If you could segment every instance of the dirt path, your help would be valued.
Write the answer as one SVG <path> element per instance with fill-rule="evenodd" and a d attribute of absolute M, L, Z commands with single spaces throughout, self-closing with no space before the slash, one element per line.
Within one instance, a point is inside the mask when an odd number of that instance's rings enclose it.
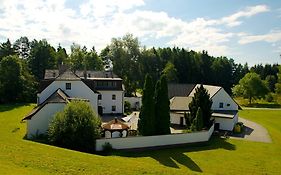
<path fill-rule="evenodd" d="M 245 132 L 236 136 L 230 136 L 230 138 L 237 139 L 247 140 L 259 142 L 271 143 L 272 141 L 270 136 L 266 128 L 265 128 L 259 124 L 256 123 L 249 120 L 247 120 L 243 118 L 239 117 L 239 121 L 244 123 L 245 128 Z"/>

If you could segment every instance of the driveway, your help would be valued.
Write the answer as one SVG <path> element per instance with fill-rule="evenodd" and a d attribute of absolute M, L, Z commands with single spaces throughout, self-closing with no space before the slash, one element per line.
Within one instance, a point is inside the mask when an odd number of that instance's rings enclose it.
<path fill-rule="evenodd" d="M 239 117 L 239 121 L 244 123 L 245 129 L 244 133 L 231 136 L 230 137 L 230 138 L 237 139 L 247 140 L 259 142 L 271 143 L 272 141 L 270 136 L 266 128 L 265 128 L 259 124 L 256 123 L 249 120 L 247 120 L 243 118 Z"/>

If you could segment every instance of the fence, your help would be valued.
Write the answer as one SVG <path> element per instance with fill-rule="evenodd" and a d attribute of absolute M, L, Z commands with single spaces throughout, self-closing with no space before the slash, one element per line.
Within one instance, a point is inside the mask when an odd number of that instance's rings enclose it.
<path fill-rule="evenodd" d="M 209 130 L 205 131 L 195 132 L 192 133 L 178 134 L 163 135 L 157 136 L 141 136 L 131 137 L 121 138 L 101 139 L 97 139 L 96 142 L 96 148 L 97 152 L 102 150 L 102 145 L 103 145 L 107 142 L 111 144 L 114 149 L 128 149 L 143 148 L 150 147 L 165 146 L 181 144 L 204 142 L 208 141 L 212 134 L 214 130 L 214 125 L 212 125 L 212 126 Z"/>

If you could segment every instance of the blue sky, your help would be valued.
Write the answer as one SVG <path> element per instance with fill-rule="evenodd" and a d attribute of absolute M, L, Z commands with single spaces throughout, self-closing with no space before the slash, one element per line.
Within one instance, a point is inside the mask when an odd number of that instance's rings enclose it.
<path fill-rule="evenodd" d="M 237 62 L 243 63 L 247 62 L 251 65 L 261 63 L 281 63 L 281 1 L 235 0 L 160 0 L 84 0 L 80 1 L 72 0 L 23 0 L 19 1 L 15 0 L 0 0 L 0 42 L 4 42 L 8 38 L 13 42 L 21 36 L 26 36 L 31 39 L 35 38 L 40 39 L 46 38 L 53 46 L 58 46 L 59 43 L 69 51 L 70 45 L 74 43 L 85 45 L 89 48 L 94 47 L 99 51 L 107 45 L 113 37 L 121 37 L 127 33 L 131 33 L 139 39 L 142 45 L 160 47 L 177 46 L 198 51 L 207 50 L 210 55 L 219 56 L 226 56 L 233 59 Z"/>

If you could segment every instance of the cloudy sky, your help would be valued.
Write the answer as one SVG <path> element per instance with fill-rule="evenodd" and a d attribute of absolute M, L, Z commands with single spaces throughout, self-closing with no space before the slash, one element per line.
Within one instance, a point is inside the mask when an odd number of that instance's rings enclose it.
<path fill-rule="evenodd" d="M 59 43 L 69 50 L 70 46 L 73 42 L 91 48 L 94 46 L 99 51 L 109 44 L 112 37 L 121 37 L 127 33 L 131 33 L 139 39 L 142 45 L 160 47 L 177 46 L 198 51 L 207 50 L 211 55 L 218 56 L 226 56 L 233 59 L 237 62 L 243 63 L 247 62 L 251 65 L 259 63 L 281 63 L 281 1 L 277 0 L 265 1 L 253 0 L 249 1 L 241 0 L 234 0 L 230 1 L 224 0 L 79 0 L 0 0 L 0 42 L 4 42 L 9 38 L 12 42 L 22 36 L 26 36 L 30 39 L 41 39 L 45 38 L 54 46 L 58 46 Z"/>

